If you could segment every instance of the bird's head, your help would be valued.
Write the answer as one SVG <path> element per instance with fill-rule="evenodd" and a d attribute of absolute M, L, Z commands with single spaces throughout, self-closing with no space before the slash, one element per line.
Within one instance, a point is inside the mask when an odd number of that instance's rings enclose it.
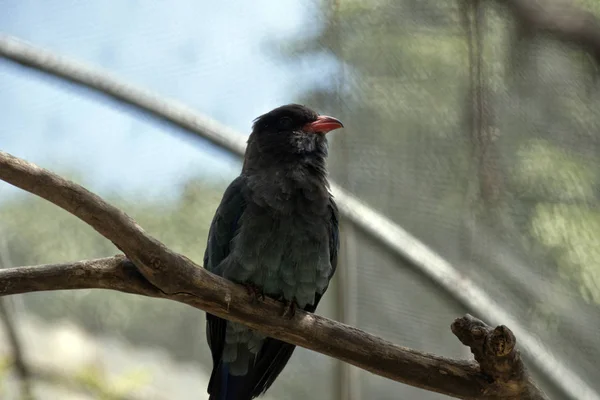
<path fill-rule="evenodd" d="M 327 151 L 326 147 L 327 141 L 325 136 L 328 132 L 343 127 L 342 123 L 333 117 L 321 116 L 308 107 L 296 104 L 289 104 L 277 108 L 255 119 L 252 132 L 248 141 L 250 152 L 265 155 L 306 155 L 310 153 L 325 156 Z"/>

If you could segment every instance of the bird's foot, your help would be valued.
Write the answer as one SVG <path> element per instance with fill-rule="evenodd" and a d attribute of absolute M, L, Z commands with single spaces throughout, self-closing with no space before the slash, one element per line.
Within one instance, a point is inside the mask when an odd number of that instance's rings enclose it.
<path fill-rule="evenodd" d="M 245 283 L 243 284 L 246 288 L 248 293 L 252 298 L 252 303 L 256 303 L 259 299 L 264 301 L 265 299 L 265 295 L 263 289 L 256 285 L 252 283 Z"/>
<path fill-rule="evenodd" d="M 283 317 L 289 316 L 289 319 L 292 319 L 295 315 L 297 307 L 297 303 L 295 299 L 291 301 L 283 300 L 284 306 L 284 308 L 282 316 Z"/>

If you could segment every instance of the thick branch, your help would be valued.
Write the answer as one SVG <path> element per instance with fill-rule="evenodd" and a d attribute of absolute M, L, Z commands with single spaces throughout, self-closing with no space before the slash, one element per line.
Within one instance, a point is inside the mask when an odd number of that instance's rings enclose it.
<path fill-rule="evenodd" d="M 464 345 L 469 347 L 480 367 L 480 372 L 490 378 L 490 384 L 486 391 L 494 393 L 504 393 L 507 387 L 519 393 L 518 399 L 525 400 L 542 399 L 541 391 L 528 375 L 526 371 L 519 352 L 516 348 L 516 339 L 514 335 L 507 327 L 502 325 L 492 329 L 480 320 L 468 315 L 455 320 L 451 327 L 452 331 Z"/>
<path fill-rule="evenodd" d="M 145 276 L 153 283 L 160 282 L 159 288 L 168 292 L 180 291 L 187 286 L 193 293 L 194 283 L 190 277 L 208 282 L 214 279 L 188 259 L 167 249 L 163 244 L 145 233 L 135 221 L 123 212 L 82 187 L 35 165 L 4 152 L 0 151 L 0 179 L 29 192 L 37 195 L 51 202 L 69 212 L 88 224 L 105 237 L 110 240 L 134 262 Z"/>
<path fill-rule="evenodd" d="M 185 294 L 165 294 L 151 285 L 137 270 L 136 266 L 122 256 L 64 264 L 23 267 L 0 270 L 0 295 L 5 295 L 50 290 L 102 288 L 177 301 L 228 319 L 244 323 L 271 336 L 342 360 L 379 375 L 414 386 L 460 398 L 471 399 L 542 399 L 546 398 L 528 378 L 514 345 L 503 355 L 478 356 L 480 341 L 462 340 L 464 336 L 473 335 L 472 330 L 479 329 L 482 333 L 481 340 L 489 336 L 491 342 L 495 331 L 469 316 L 459 320 L 469 322 L 458 325 L 456 321 L 452 328 L 463 343 L 471 347 L 481 365 L 482 374 L 477 365 L 471 362 L 444 358 L 398 346 L 370 334 L 323 317 L 298 311 L 297 316 L 291 319 L 280 317 L 282 304 L 269 299 L 252 305 L 245 290 L 229 282 L 222 280 L 230 293 L 223 293 L 221 288 L 211 287 L 203 289 L 204 295 L 196 296 Z M 491 380 L 491 366 L 501 365 L 505 371 L 516 371 Z M 204 297 L 221 299 L 215 303 L 206 301 Z"/>
<path fill-rule="evenodd" d="M 121 255 L 111 257 L 64 264 L 53 264 L 30 267 L 24 267 L 0 269 L 0 296 L 10 295 L 43 291 L 83 289 L 107 289 L 152 297 L 166 297 L 166 295 L 146 280 L 134 264 Z"/>
<path fill-rule="evenodd" d="M 272 300 L 252 304 L 249 294 L 241 287 L 208 272 L 188 259 L 172 251 L 148 235 L 128 216 L 89 191 L 42 168 L 0 151 L 0 179 L 46 199 L 77 216 L 117 245 L 135 264 L 130 263 L 121 256 L 70 264 L 15 268 L 0 271 L 0 295 L 22 293 L 32 291 L 99 287 L 178 301 L 206 311 L 223 318 L 243 323 L 272 337 L 334 357 L 393 380 L 460 398 L 476 399 L 485 398 L 512 398 L 521 394 L 511 386 L 497 386 L 494 391 L 475 365 L 462 361 L 454 361 L 404 348 L 354 328 L 311 314 L 299 311 L 293 319 L 281 318 L 281 304 Z M 540 400 L 545 397 L 538 391 Z M 505 390 L 499 395 L 498 389 Z"/>

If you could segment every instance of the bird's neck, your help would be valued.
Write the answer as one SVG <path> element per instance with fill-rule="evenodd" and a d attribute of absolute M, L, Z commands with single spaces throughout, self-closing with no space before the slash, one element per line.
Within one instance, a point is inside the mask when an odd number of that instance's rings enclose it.
<path fill-rule="evenodd" d="M 246 158 L 245 164 L 242 173 L 246 178 L 251 197 L 255 203 L 271 208 L 277 212 L 288 213 L 296 207 L 306 208 L 306 204 L 297 201 L 302 198 L 323 212 L 330 196 L 328 183 L 325 156 L 306 152 L 305 154 L 289 154 L 276 157 L 271 156 Z"/>
<path fill-rule="evenodd" d="M 284 177 L 288 177 L 293 180 L 311 180 L 323 184 L 327 184 L 327 176 L 326 161 L 324 156 L 313 154 L 296 154 L 292 155 L 281 155 L 274 157 L 261 157 L 250 162 L 245 162 L 243 172 L 246 176 L 259 175 L 263 176 L 268 175 L 275 175 Z"/>
<path fill-rule="evenodd" d="M 259 175 L 263 176 L 268 175 L 276 175 L 298 180 L 304 179 L 320 183 L 327 186 L 327 173 L 326 164 L 327 150 L 326 143 L 320 144 L 317 148 L 312 151 L 300 151 L 296 152 L 284 151 L 282 149 L 262 148 L 255 143 L 249 142 L 246 153 L 243 166 L 242 173 L 247 176 Z"/>

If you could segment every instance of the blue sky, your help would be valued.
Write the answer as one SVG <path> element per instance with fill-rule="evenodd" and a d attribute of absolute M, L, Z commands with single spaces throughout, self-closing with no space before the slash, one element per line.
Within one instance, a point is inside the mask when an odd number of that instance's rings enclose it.
<path fill-rule="evenodd" d="M 180 0 L 176 1 L 106 0 L 71 1 L 61 0 L 0 0 L 0 32 L 10 34 L 65 55 L 106 69 L 131 82 L 183 102 L 245 134 L 249 131 L 252 119 L 275 106 L 297 100 L 299 93 L 313 85 L 324 84 L 335 69 L 335 63 L 325 56 L 293 62 L 276 58 L 269 44 L 319 32 L 321 21 L 317 16 L 317 3 L 297 0 L 213 1 Z M 187 137 L 175 129 L 87 91 L 0 60 L 0 148 L 53 170 L 74 172 L 90 189 L 105 193 L 115 191 L 123 195 L 142 192 L 148 196 L 164 196 L 188 176 L 205 175 L 218 180 L 230 180 L 240 167 L 234 159 L 208 144 Z M 0 181 L 0 199 L 16 191 Z M 306 83 L 301 87 L 296 83 L 301 80 Z"/>

